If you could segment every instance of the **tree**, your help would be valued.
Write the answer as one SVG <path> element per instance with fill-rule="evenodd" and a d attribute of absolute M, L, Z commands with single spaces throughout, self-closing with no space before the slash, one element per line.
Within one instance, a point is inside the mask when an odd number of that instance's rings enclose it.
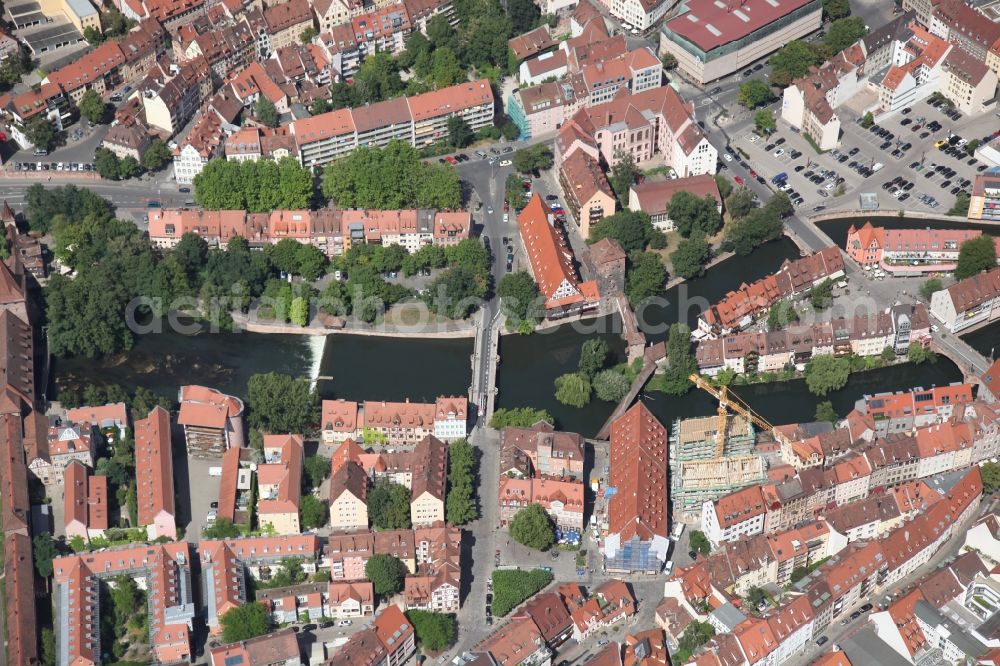
<path fill-rule="evenodd" d="M 738 103 L 748 109 L 754 109 L 772 102 L 775 98 L 769 85 L 761 79 L 751 79 L 740 84 L 737 99 Z"/>
<path fill-rule="evenodd" d="M 838 416 L 833 406 L 831 401 L 827 400 L 817 404 L 815 414 L 815 421 L 824 421 L 834 423 L 838 420 Z"/>
<path fill-rule="evenodd" d="M 669 330 L 666 344 L 667 352 L 667 363 L 664 373 L 655 377 L 649 388 L 662 391 L 671 395 L 684 395 L 691 387 L 690 376 L 698 371 L 697 361 L 691 347 L 691 330 L 686 324 L 674 323 Z"/>
<path fill-rule="evenodd" d="M 657 254 L 650 252 L 643 252 L 630 255 L 627 269 L 625 291 L 630 303 L 636 307 L 647 299 L 660 293 L 666 279 L 666 271 L 660 258 Z"/>
<path fill-rule="evenodd" d="M 289 314 L 291 323 L 298 326 L 304 327 L 308 324 L 309 314 L 309 308 L 307 300 L 302 297 L 297 297 L 292 300 L 290 307 Z"/>
<path fill-rule="evenodd" d="M 776 52 L 769 60 L 772 69 L 769 81 L 774 85 L 782 87 L 789 85 L 792 80 L 803 76 L 808 72 L 810 67 L 820 64 L 824 59 L 821 53 L 809 43 L 801 40 L 793 40 Z"/>
<path fill-rule="evenodd" d="M 1000 465 L 993 462 L 986 462 L 980 468 L 980 472 L 984 489 L 984 491 L 991 494 L 1000 490 Z"/>
<path fill-rule="evenodd" d="M 881 361 L 887 364 L 892 362 L 896 360 L 896 355 L 895 351 L 892 346 L 886 346 L 882 351 L 880 355 Z"/>
<path fill-rule="evenodd" d="M 37 148 L 45 150 L 50 149 L 55 138 L 55 127 L 50 119 L 43 114 L 39 114 L 28 120 L 24 126 L 24 133 L 26 138 Z"/>
<path fill-rule="evenodd" d="M 431 59 L 431 80 L 437 89 L 455 85 L 467 79 L 467 75 L 454 52 L 449 47 L 443 47 L 434 50 Z"/>
<path fill-rule="evenodd" d="M 706 556 L 711 553 L 711 544 L 703 532 L 698 530 L 691 530 L 689 534 L 689 544 L 692 550 L 698 553 Z"/>
<path fill-rule="evenodd" d="M 300 41 L 304 44 L 308 44 L 319 34 L 316 28 L 312 26 L 309 26 L 303 30 L 300 35 Z"/>
<path fill-rule="evenodd" d="M 530 0 L 508 0 L 506 4 L 507 12 L 510 17 L 513 35 L 518 35 L 529 31 L 536 27 L 541 17 L 541 13 L 538 7 Z"/>
<path fill-rule="evenodd" d="M 907 353 L 907 360 L 918 365 L 926 362 L 935 363 L 937 360 L 937 355 L 930 349 L 917 342 L 913 342 L 908 346 Z"/>
<path fill-rule="evenodd" d="M 701 274 L 705 263 L 711 258 L 711 247 L 702 231 L 698 231 L 690 237 L 682 240 L 670 255 L 670 260 L 674 274 L 685 279 L 689 279 Z"/>
<path fill-rule="evenodd" d="M 392 56 L 386 52 L 377 52 L 365 58 L 354 77 L 353 83 L 355 103 L 360 104 L 371 104 L 398 96 L 405 90 L 405 86 L 400 77 L 398 66 Z"/>
<path fill-rule="evenodd" d="M 444 650 L 452 646 L 457 638 L 457 623 L 454 615 L 420 610 L 409 610 L 405 614 L 413 626 L 418 644 L 426 651 L 436 652 Z"/>
<path fill-rule="evenodd" d="M 616 403 L 626 396 L 630 388 L 630 381 L 620 372 L 613 369 L 608 369 L 600 372 L 595 375 L 592 381 L 593 390 L 599 399 L 609 402 Z"/>
<path fill-rule="evenodd" d="M 329 100 L 322 98 L 313 101 L 309 108 L 309 111 L 312 116 L 320 115 L 329 112 L 333 110 L 333 106 Z"/>
<path fill-rule="evenodd" d="M 107 110 L 107 105 L 98 93 L 94 89 L 90 88 L 85 91 L 78 104 L 78 108 L 82 116 L 93 124 L 99 124 L 103 119 Z"/>
<path fill-rule="evenodd" d="M 501 126 L 500 131 L 503 138 L 508 141 L 515 141 L 520 135 L 520 129 L 513 121 L 507 121 Z"/>
<path fill-rule="evenodd" d="M 724 202 L 731 194 L 733 190 L 733 186 L 732 181 L 723 174 L 720 173 L 713 176 L 721 198 Z"/>
<path fill-rule="evenodd" d="M 251 427 L 265 432 L 276 433 L 303 433 L 314 427 L 319 421 L 319 403 L 317 394 L 310 387 L 309 381 L 305 379 L 297 379 L 285 374 L 272 372 L 252 375 L 248 381 L 247 397 L 250 409 L 248 421 Z"/>
<path fill-rule="evenodd" d="M 367 506 L 370 519 L 374 527 L 381 530 L 406 529 L 411 526 L 410 511 L 410 491 L 405 486 L 384 480 L 376 482 L 367 495 Z"/>
<path fill-rule="evenodd" d="M 962 280 L 995 267 L 997 257 L 993 237 L 985 234 L 971 239 L 962 243 L 956 268 L 954 274 L 956 280 Z"/>
<path fill-rule="evenodd" d="M 45 532 L 35 537 L 32 543 L 35 567 L 40 577 L 45 578 L 50 578 L 53 574 L 53 566 L 52 561 L 59 554 L 54 541 L 49 533 Z"/>
<path fill-rule="evenodd" d="M 667 53 L 662 56 L 661 60 L 661 64 L 664 70 L 667 71 L 671 70 L 677 67 L 678 63 L 677 59 L 672 53 Z"/>
<path fill-rule="evenodd" d="M 461 190 L 457 172 L 453 166 L 422 162 L 418 152 L 411 146 L 399 141 L 392 141 L 384 148 L 359 148 L 347 156 L 328 165 L 324 171 L 322 186 L 323 194 L 341 208 L 369 208 L 379 210 L 414 208 L 457 209 L 461 204 Z"/>
<path fill-rule="evenodd" d="M 755 122 L 755 126 L 758 132 L 764 134 L 769 135 L 776 130 L 776 123 L 773 112 L 769 110 L 761 110 L 756 112 L 754 118 Z"/>
<path fill-rule="evenodd" d="M 510 524 L 510 535 L 515 541 L 535 550 L 547 550 L 555 543 L 555 533 L 551 518 L 542 506 L 538 504 L 531 504 L 516 513 Z"/>
<path fill-rule="evenodd" d="M 527 407 L 519 408 L 500 408 L 495 410 L 490 421 L 490 427 L 498 430 L 507 427 L 515 427 L 528 428 L 541 421 L 554 426 L 555 421 L 550 413 L 542 409 L 535 409 Z"/>
<path fill-rule="evenodd" d="M 654 229 L 648 214 L 644 212 L 636 212 L 628 210 L 622 210 L 610 216 L 603 218 L 596 224 L 591 226 L 588 242 L 592 244 L 604 238 L 610 238 L 617 241 L 624 251 L 628 254 L 645 249 L 653 234 Z"/>
<path fill-rule="evenodd" d="M 170 149 L 164 141 L 159 138 L 154 138 L 142 156 L 142 166 L 149 171 L 156 171 L 160 169 L 170 161 L 172 157 Z"/>
<path fill-rule="evenodd" d="M 805 373 L 806 384 L 810 392 L 816 395 L 825 396 L 831 391 L 838 390 L 847 384 L 850 373 L 850 362 L 846 359 L 836 357 L 832 355 L 819 355 L 810 359 L 806 366 Z"/>
<path fill-rule="evenodd" d="M 406 566 L 398 558 L 385 554 L 376 554 L 369 558 L 365 565 L 365 576 L 373 585 L 375 593 L 381 596 L 390 596 L 398 592 L 402 589 L 406 572 Z"/>
<path fill-rule="evenodd" d="M 752 609 L 757 609 L 768 600 L 767 595 L 763 589 L 759 587 L 751 587 L 748 591 L 746 597 L 747 606 Z"/>
<path fill-rule="evenodd" d="M 698 231 L 706 235 L 713 235 L 721 228 L 722 222 L 721 217 L 718 212 L 718 204 L 715 198 L 710 195 L 700 198 L 690 192 L 682 190 L 673 195 L 668 205 L 667 211 L 677 230 L 685 239 Z"/>
<path fill-rule="evenodd" d="M 479 517 L 475 499 L 476 480 L 475 475 L 476 462 L 475 449 L 463 438 L 450 443 L 448 459 L 449 464 L 448 483 L 448 490 L 446 500 L 446 515 L 448 523 L 452 525 L 463 525 Z"/>
<path fill-rule="evenodd" d="M 448 129 L 449 141 L 455 148 L 463 148 L 471 143 L 474 138 L 474 132 L 466 120 L 460 116 L 451 116 L 448 120 Z"/>
<path fill-rule="evenodd" d="M 726 199 L 726 208 L 731 216 L 734 220 L 744 218 L 753 208 L 753 193 L 742 187 L 733 191 L 731 195 Z"/>
<path fill-rule="evenodd" d="M 830 55 L 839 53 L 869 33 L 863 17 L 848 17 L 835 20 L 829 25 L 823 43 Z"/>
<path fill-rule="evenodd" d="M 925 300 L 929 301 L 934 293 L 941 290 L 943 287 L 942 281 L 938 278 L 930 278 L 921 285 L 919 289 L 920 294 Z"/>
<path fill-rule="evenodd" d="M 309 490 L 315 489 L 319 487 L 330 471 L 330 459 L 319 455 L 305 457 L 303 465 L 304 476 L 303 481 L 307 482 Z"/>
<path fill-rule="evenodd" d="M 601 338 L 592 338 L 583 342 L 581 349 L 581 354 L 578 365 L 578 372 L 588 378 L 591 378 L 604 367 L 610 354 L 610 349 L 606 341 Z"/>
<path fill-rule="evenodd" d="M 710 623 L 694 620 L 688 626 L 678 642 L 678 648 L 672 657 L 677 663 L 685 663 L 689 661 L 691 656 L 703 645 L 709 641 L 715 634 L 715 630 Z"/>
<path fill-rule="evenodd" d="M 234 538 L 240 536 L 240 529 L 228 518 L 220 517 L 203 528 L 202 534 L 205 539 L 215 539 Z"/>
<path fill-rule="evenodd" d="M 48 626 L 41 629 L 41 652 L 42 650 L 41 660 L 42 666 L 56 666 L 57 662 L 57 651 L 54 630 Z"/>
<path fill-rule="evenodd" d="M 781 300 L 773 305 L 770 309 L 767 322 L 768 330 L 773 331 L 777 331 L 781 330 L 792 323 L 798 321 L 798 314 L 792 302 L 787 300 Z"/>
<path fill-rule="evenodd" d="M 956 199 L 952 207 L 948 210 L 947 214 L 951 216 L 966 217 L 969 212 L 969 208 L 971 201 L 970 195 L 965 192 L 960 192 L 956 197 Z"/>
<path fill-rule="evenodd" d="M 812 288 L 809 296 L 812 307 L 817 311 L 821 311 L 831 307 L 833 300 L 832 290 L 833 288 L 833 280 L 827 279 L 820 284 Z"/>
<path fill-rule="evenodd" d="M 137 177 L 141 174 L 142 169 L 138 161 L 132 155 L 127 155 L 119 162 L 119 175 L 121 179 L 129 179 Z"/>
<path fill-rule="evenodd" d="M 565 404 L 580 408 L 585 406 L 590 402 L 591 386 L 587 377 L 581 373 L 568 373 L 556 378 L 555 383 L 555 396 L 558 401 Z"/>
<path fill-rule="evenodd" d="M 823 0 L 823 9 L 824 19 L 832 21 L 850 16 L 851 10 L 848 0 Z"/>
<path fill-rule="evenodd" d="M 538 287 L 531 275 L 526 270 L 506 274 L 502 277 L 495 291 L 501 300 L 502 311 L 508 322 L 508 327 L 525 332 L 530 332 L 540 316 L 539 309 L 541 303 L 540 294 Z"/>
<path fill-rule="evenodd" d="M 871 128 L 875 123 L 873 115 L 869 110 L 863 117 L 860 124 L 862 128 L 867 129 Z"/>
<path fill-rule="evenodd" d="M 269 631 L 270 621 L 268 610 L 261 602 L 250 602 L 229 610 L 221 616 L 220 621 L 222 628 L 222 640 L 226 643 L 231 643 L 248 640 L 265 634 Z"/>
<path fill-rule="evenodd" d="M 625 208 L 629 199 L 630 188 L 635 184 L 637 178 L 641 173 L 637 166 L 633 155 L 619 150 L 615 155 L 614 163 L 611 168 L 608 180 L 619 202 Z"/>
<path fill-rule="evenodd" d="M 327 504 L 310 493 L 302 496 L 299 503 L 300 523 L 302 530 L 308 530 L 322 527 L 327 523 L 328 513 L 328 509 Z"/>
<path fill-rule="evenodd" d="M 491 576 L 493 591 L 493 602 L 492 611 L 495 616 L 502 617 L 544 588 L 553 581 L 553 575 L 549 572 L 542 569 L 523 570 L 517 569 L 508 570 L 494 570 Z"/>
<path fill-rule="evenodd" d="M 547 144 L 542 143 L 515 151 L 512 157 L 512 163 L 515 170 L 525 174 L 537 170 L 552 168 L 553 160 L 553 156 L 551 151 Z"/>
<path fill-rule="evenodd" d="M 120 177 L 120 159 L 112 152 L 105 147 L 100 147 L 95 151 L 94 162 L 94 166 L 101 178 L 108 180 L 118 180 Z"/>
<path fill-rule="evenodd" d="M 274 103 L 264 95 L 260 95 L 254 107 L 254 116 L 263 124 L 272 128 L 277 127 L 279 120 L 279 115 Z"/>

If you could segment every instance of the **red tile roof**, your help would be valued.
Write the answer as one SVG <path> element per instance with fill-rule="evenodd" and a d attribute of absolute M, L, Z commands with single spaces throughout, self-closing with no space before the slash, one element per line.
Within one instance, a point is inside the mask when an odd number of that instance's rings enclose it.
<path fill-rule="evenodd" d="M 521 236 L 533 273 L 541 294 L 546 300 L 546 307 L 554 307 L 558 301 L 569 305 L 568 299 L 578 302 L 584 299 L 580 291 L 580 282 L 573 266 L 573 252 L 566 239 L 557 232 L 549 220 L 550 209 L 536 192 L 518 217 Z"/>
<path fill-rule="evenodd" d="M 686 12 L 667 22 L 666 27 L 672 32 L 684 38 L 707 52 L 718 47 L 747 37 L 808 4 L 810 0 L 744 0 L 740 4 L 735 4 L 728 10 L 721 8 L 711 0 L 692 0 L 686 4 Z"/>
<path fill-rule="evenodd" d="M 170 420 L 169 412 L 157 405 L 146 418 L 135 423 L 136 486 L 139 525 L 151 525 L 162 511 L 174 516 L 173 458 L 172 454 Z"/>
<path fill-rule="evenodd" d="M 620 535 L 622 543 L 637 535 L 642 541 L 651 540 L 654 536 L 667 537 L 667 432 L 654 415 L 640 401 L 613 423 L 611 428 L 609 485 L 617 490 L 609 503 L 608 513 L 609 533 Z"/>

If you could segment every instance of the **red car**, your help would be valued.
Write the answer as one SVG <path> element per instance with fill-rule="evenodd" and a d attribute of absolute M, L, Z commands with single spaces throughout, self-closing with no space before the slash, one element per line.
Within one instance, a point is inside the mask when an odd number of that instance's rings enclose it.
<path fill-rule="evenodd" d="M 743 186 L 744 184 L 744 180 L 739 176 L 734 176 L 734 181 L 738 184 L 736 185 Z"/>
<path fill-rule="evenodd" d="M 452 156 L 446 156 L 445 159 L 448 163 L 452 165 L 456 165 L 458 163 L 456 159 Z"/>
<path fill-rule="evenodd" d="M 503 211 L 505 212 L 509 212 L 509 202 L 505 201 L 503 207 Z"/>
<path fill-rule="evenodd" d="M 750 170 L 750 174 L 752 178 L 757 178 L 758 176 L 758 175 L 754 170 Z"/>

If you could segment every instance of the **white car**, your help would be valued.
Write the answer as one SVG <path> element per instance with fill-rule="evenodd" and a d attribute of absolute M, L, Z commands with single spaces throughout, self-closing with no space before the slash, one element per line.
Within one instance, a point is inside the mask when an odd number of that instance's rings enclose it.
<path fill-rule="evenodd" d="M 207 517 L 207 522 L 213 522 L 217 519 L 218 515 L 218 511 L 216 509 L 212 509 L 208 512 Z"/>
<path fill-rule="evenodd" d="M 936 324 L 932 324 L 931 326 L 931 330 L 936 333 L 937 331 L 938 333 L 939 328 Z"/>
<path fill-rule="evenodd" d="M 828 191 L 832 190 L 834 188 L 835 184 L 831 182 L 825 185 L 824 189 Z"/>
<path fill-rule="evenodd" d="M 756 135 L 752 135 L 748 138 L 751 143 L 755 143 L 758 141 L 759 137 Z"/>
<path fill-rule="evenodd" d="M 344 627 L 351 626 L 352 622 L 350 619 L 345 619 L 337 622 L 337 626 L 340 627 Z"/>
<path fill-rule="evenodd" d="M 502 167 L 511 166 L 512 163 L 511 160 L 501 160 L 498 164 Z"/>
<path fill-rule="evenodd" d="M 726 153 L 722 156 L 726 162 L 732 162 L 733 160 L 732 156 L 730 154 Z"/>
<path fill-rule="evenodd" d="M 341 281 L 342 277 L 342 274 L 340 270 L 335 270 L 334 273 L 334 279 L 337 281 Z"/>
<path fill-rule="evenodd" d="M 779 157 L 785 153 L 785 150 L 782 148 L 778 148 L 773 154 L 774 157 Z"/>

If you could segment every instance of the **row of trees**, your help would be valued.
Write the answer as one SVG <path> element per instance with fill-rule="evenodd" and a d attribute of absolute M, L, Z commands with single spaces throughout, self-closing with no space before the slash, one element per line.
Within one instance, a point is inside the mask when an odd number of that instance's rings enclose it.
<path fill-rule="evenodd" d="M 637 373 L 636 369 L 624 364 L 613 367 L 608 367 L 609 362 L 613 359 L 608 343 L 602 338 L 593 338 L 583 342 L 577 371 L 560 376 L 555 381 L 555 396 L 561 403 L 577 407 L 584 407 L 589 403 L 593 394 L 603 401 L 618 402 L 627 394 L 632 381 Z"/>
<path fill-rule="evenodd" d="M 392 141 L 384 148 L 359 148 L 347 156 L 328 165 L 323 173 L 322 192 L 340 208 L 370 208 L 382 210 L 409 208 L 459 209 L 461 202 L 461 189 L 457 171 L 451 165 L 423 162 L 414 147 L 400 141 Z"/>
<path fill-rule="evenodd" d="M 211 210 L 246 210 L 253 213 L 268 212 L 278 209 L 291 210 L 308 208 L 314 197 L 312 177 L 308 169 L 301 166 L 294 158 L 286 157 L 276 162 L 271 160 L 245 161 L 230 161 L 221 158 L 210 160 L 194 179 L 195 199 L 199 206 Z"/>
<path fill-rule="evenodd" d="M 490 421 L 490 427 L 498 430 L 507 427 L 517 427 L 528 428 L 540 421 L 544 421 L 554 426 L 555 421 L 551 414 L 543 409 L 536 409 L 528 407 L 520 407 L 518 408 L 499 408 L 495 410 Z"/>
<path fill-rule="evenodd" d="M 449 447 L 449 458 L 448 489 L 446 499 L 446 512 L 447 522 L 452 525 L 463 525 L 474 520 L 478 517 L 478 510 L 476 502 L 476 450 L 463 438 L 452 443 Z"/>

